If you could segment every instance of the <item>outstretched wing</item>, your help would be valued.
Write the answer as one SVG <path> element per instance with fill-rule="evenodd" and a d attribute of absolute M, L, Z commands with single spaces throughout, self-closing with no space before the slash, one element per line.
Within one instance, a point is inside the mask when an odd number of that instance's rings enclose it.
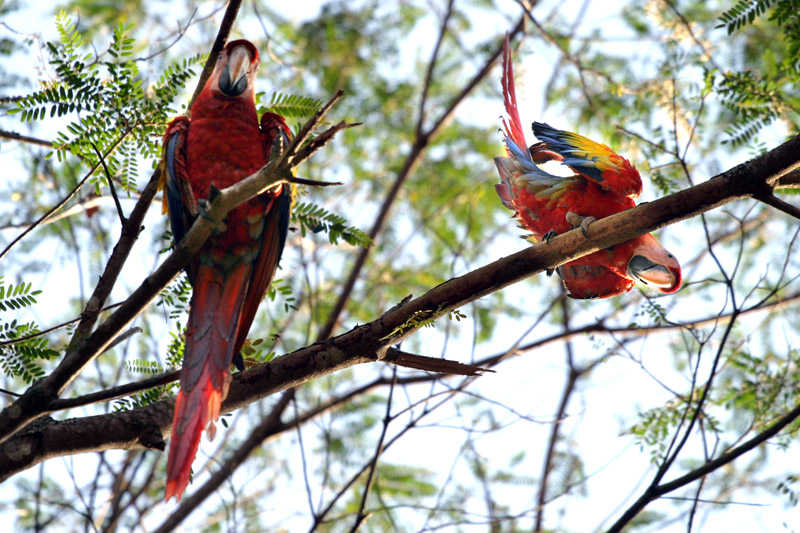
<path fill-rule="evenodd" d="M 560 156 L 561 163 L 566 165 L 580 176 L 594 182 L 606 190 L 620 195 L 634 198 L 641 194 L 642 186 L 641 178 L 635 167 L 626 159 L 619 155 L 606 145 L 598 143 L 575 133 L 559 130 L 544 123 L 533 122 L 533 132 L 542 142 L 539 146 Z"/>

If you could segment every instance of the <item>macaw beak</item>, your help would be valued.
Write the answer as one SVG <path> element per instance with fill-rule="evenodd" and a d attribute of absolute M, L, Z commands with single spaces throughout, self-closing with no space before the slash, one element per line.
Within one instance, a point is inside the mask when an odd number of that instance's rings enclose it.
<path fill-rule="evenodd" d="M 644 256 L 640 255 L 634 255 L 628 263 L 628 273 L 633 277 L 645 284 L 654 286 L 663 290 L 668 290 L 674 288 L 678 280 L 673 272 L 669 270 L 666 266 L 656 263 Z"/>
<path fill-rule="evenodd" d="M 231 50 L 226 64 L 219 78 L 219 88 L 222 93 L 231 97 L 236 97 L 242 94 L 247 89 L 248 83 L 248 73 L 252 60 L 250 52 L 245 46 L 237 46 Z"/>

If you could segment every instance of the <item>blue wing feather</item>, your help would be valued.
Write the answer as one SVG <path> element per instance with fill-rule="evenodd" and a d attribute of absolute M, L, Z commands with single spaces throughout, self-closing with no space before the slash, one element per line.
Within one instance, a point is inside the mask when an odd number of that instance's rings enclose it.
<path fill-rule="evenodd" d="M 175 163 L 176 147 L 181 140 L 181 133 L 177 132 L 170 136 L 165 150 L 166 160 L 166 168 L 167 174 L 166 178 L 165 191 L 167 195 L 167 203 L 170 223 L 173 235 L 174 242 L 177 243 L 184 237 L 189 228 L 191 216 L 187 216 L 181 191 L 178 174 Z"/>

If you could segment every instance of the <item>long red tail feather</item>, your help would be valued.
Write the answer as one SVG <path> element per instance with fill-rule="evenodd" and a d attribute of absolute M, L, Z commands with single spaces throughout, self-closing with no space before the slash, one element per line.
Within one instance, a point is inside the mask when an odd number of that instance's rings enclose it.
<path fill-rule="evenodd" d="M 503 50 L 503 65 L 502 86 L 506 110 L 509 116 L 509 121 L 502 117 L 502 120 L 507 136 L 513 140 L 523 151 L 527 151 L 527 146 L 519 115 L 517 103 L 513 70 L 513 62 L 510 54 L 509 45 L 509 37 L 506 33 Z"/>
<path fill-rule="evenodd" d="M 169 455 L 165 499 L 169 500 L 174 495 L 179 502 L 188 483 L 192 464 L 198 448 L 203 429 L 207 427 L 209 439 L 213 438 L 215 431 L 214 423 L 219 416 L 221 404 L 227 395 L 230 381 L 230 368 L 244 297 L 247 291 L 251 265 L 242 263 L 225 276 L 218 269 L 202 264 L 195 279 L 191 313 L 187 327 L 184 361 L 181 373 L 181 390 L 176 401 Z"/>

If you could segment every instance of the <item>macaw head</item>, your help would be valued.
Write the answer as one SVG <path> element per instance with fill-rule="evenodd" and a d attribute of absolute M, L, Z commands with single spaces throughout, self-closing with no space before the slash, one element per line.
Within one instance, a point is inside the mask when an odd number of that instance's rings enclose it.
<path fill-rule="evenodd" d="M 253 44 L 246 40 L 236 40 L 228 43 L 221 52 L 214 71 L 209 81 L 210 87 L 231 98 L 244 97 L 252 100 L 254 96 L 254 83 L 259 64 L 259 53 Z"/>
<path fill-rule="evenodd" d="M 673 293 L 681 287 L 682 276 L 680 266 L 676 258 L 662 246 L 658 242 L 652 235 L 648 234 L 639 238 L 640 243 L 633 249 L 633 254 L 627 265 L 627 271 L 630 276 L 644 284 L 653 286 L 665 293 Z"/>

